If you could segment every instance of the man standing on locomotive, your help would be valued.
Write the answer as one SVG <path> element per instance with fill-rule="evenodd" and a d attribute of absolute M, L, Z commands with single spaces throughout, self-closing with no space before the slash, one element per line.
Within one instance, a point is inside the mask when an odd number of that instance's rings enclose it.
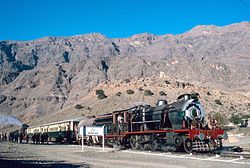
<path fill-rule="evenodd" d="M 78 141 L 78 127 L 76 123 L 74 126 L 74 138 L 72 138 L 76 140 L 77 143 Z"/>
<path fill-rule="evenodd" d="M 123 130 L 123 129 L 122 126 L 123 128 L 123 123 L 124 119 L 120 113 L 117 118 L 118 123 L 119 135 L 120 135 Z"/>

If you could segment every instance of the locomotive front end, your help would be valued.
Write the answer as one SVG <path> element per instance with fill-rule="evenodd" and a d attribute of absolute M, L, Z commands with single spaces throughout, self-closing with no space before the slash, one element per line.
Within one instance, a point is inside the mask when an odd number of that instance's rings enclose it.
<path fill-rule="evenodd" d="M 191 128 L 192 124 L 195 126 L 199 127 L 203 122 L 204 120 L 204 115 L 205 113 L 203 108 L 198 99 L 198 94 L 185 94 L 178 97 L 176 102 L 175 102 L 170 105 L 169 118 L 172 124 L 172 128 L 175 129 Z"/>

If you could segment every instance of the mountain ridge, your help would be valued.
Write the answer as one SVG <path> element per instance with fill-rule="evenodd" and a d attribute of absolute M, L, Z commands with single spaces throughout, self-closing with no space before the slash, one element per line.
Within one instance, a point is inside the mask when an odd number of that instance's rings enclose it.
<path fill-rule="evenodd" d="M 148 78 L 159 82 L 163 79 L 175 82 L 189 83 L 195 86 L 201 86 L 206 87 L 212 90 L 216 89 L 233 94 L 236 92 L 245 95 L 249 99 L 250 77 L 250 58 L 249 54 L 250 50 L 250 22 L 244 22 L 221 27 L 209 26 L 198 26 L 182 34 L 176 35 L 155 35 L 148 33 L 139 34 L 126 38 L 109 38 L 99 33 L 94 33 L 69 37 L 46 37 L 30 41 L 0 41 L 0 109 L 2 113 L 18 116 L 22 118 L 42 117 L 50 113 L 61 111 L 65 108 L 77 97 L 83 97 L 89 95 L 93 90 L 104 83 L 116 83 L 120 81 L 129 80 L 132 82 L 145 79 L 145 86 Z M 244 104 L 244 109 L 249 109 Z"/>

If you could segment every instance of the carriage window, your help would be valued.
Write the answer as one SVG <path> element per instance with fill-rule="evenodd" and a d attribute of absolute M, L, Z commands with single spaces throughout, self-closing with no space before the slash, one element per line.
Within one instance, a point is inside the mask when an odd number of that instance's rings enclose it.
<path fill-rule="evenodd" d="M 54 128 L 49 128 L 49 131 L 54 132 L 54 131 L 58 131 L 58 127 L 52 127 Z"/>
<path fill-rule="evenodd" d="M 62 127 L 61 128 L 62 131 L 66 131 L 66 126 L 64 126 Z"/>

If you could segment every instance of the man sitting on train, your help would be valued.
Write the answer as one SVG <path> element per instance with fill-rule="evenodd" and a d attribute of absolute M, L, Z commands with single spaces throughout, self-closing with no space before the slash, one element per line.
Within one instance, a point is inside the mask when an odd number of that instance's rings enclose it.
<path fill-rule="evenodd" d="M 217 120 L 213 117 L 212 118 L 211 114 L 209 114 L 206 120 L 206 122 L 207 122 L 205 127 L 208 129 L 214 129 L 218 128 Z"/>

